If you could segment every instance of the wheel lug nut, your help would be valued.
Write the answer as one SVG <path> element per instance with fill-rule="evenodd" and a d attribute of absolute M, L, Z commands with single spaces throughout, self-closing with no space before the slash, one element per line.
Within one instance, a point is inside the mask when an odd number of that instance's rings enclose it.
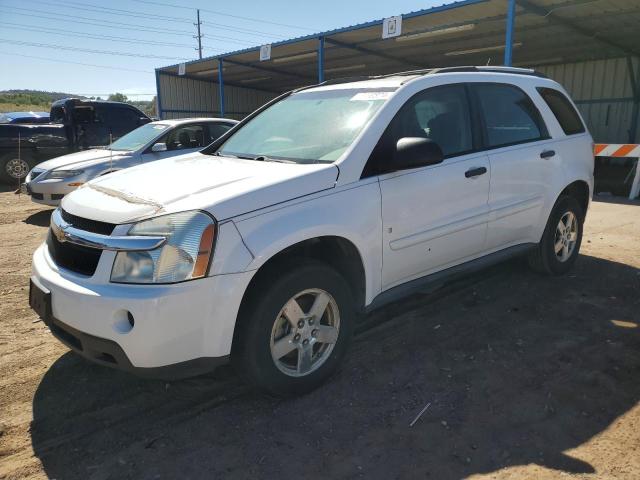
<path fill-rule="evenodd" d="M 312 332 L 312 336 L 315 337 L 317 336 L 318 330 L 316 329 L 315 328 Z"/>
<path fill-rule="evenodd" d="M 304 326 L 304 320 L 299 320 L 297 324 L 298 328 L 303 328 Z"/>
<path fill-rule="evenodd" d="M 303 345 L 306 345 L 310 342 L 308 341 L 310 340 L 306 339 L 304 340 L 303 341 Z"/>
<path fill-rule="evenodd" d="M 295 334 L 294 339 L 294 341 L 299 341 L 301 337 L 301 335 L 299 334 Z"/>
<path fill-rule="evenodd" d="M 314 323 L 314 319 L 312 318 L 310 318 L 308 322 L 310 324 L 308 325 L 313 325 Z"/>

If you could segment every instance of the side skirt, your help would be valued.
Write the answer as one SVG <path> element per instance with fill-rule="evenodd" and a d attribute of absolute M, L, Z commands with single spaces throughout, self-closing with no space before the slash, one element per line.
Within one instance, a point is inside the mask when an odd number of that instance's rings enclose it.
<path fill-rule="evenodd" d="M 524 254 L 536 247 L 536 243 L 525 243 L 527 244 L 516 245 L 493 253 L 446 269 L 408 282 L 397 286 L 383 292 L 376 296 L 370 304 L 364 308 L 364 313 L 368 313 L 385 305 L 391 303 L 418 292 L 429 293 L 438 289 L 444 284 L 455 279 L 478 271 L 507 260 Z"/>

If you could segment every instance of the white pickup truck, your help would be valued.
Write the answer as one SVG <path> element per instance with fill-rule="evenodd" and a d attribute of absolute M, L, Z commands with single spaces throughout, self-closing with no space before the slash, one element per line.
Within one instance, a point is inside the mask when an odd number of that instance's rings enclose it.
<path fill-rule="evenodd" d="M 52 215 L 49 237 L 34 255 L 29 302 L 62 342 L 92 361 L 145 375 L 172 378 L 200 374 L 230 359 L 248 380 L 277 395 L 306 393 L 320 384 L 343 362 L 358 315 L 426 286 L 518 254 L 527 254 L 534 269 L 551 274 L 563 274 L 574 264 L 580 247 L 582 227 L 593 189 L 592 139 L 563 88 L 553 81 L 526 69 L 469 67 L 410 72 L 346 82 L 333 81 L 289 92 L 256 111 L 202 152 L 156 162 L 95 179 L 66 196 Z"/>

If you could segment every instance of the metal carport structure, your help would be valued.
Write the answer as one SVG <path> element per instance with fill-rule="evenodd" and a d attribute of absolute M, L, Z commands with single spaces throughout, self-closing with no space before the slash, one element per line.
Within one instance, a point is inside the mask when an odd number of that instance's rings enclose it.
<path fill-rule="evenodd" d="M 382 74 L 405 70 L 461 65 L 508 65 L 533 67 L 562 83 L 570 92 L 584 115 L 596 140 L 603 142 L 633 142 L 638 139 L 640 94 L 640 0 L 465 0 L 402 15 L 400 36 L 382 38 L 383 19 L 270 44 L 270 58 L 261 60 L 259 46 L 156 69 L 159 115 L 164 118 L 198 115 L 242 117 L 280 93 L 298 87 L 340 77 Z"/>

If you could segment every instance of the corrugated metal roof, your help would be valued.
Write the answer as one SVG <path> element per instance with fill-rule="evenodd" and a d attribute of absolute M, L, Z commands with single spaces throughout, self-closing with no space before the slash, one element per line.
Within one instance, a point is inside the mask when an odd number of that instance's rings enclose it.
<path fill-rule="evenodd" d="M 357 75 L 382 74 L 403 70 L 436 66 L 502 64 L 505 38 L 507 0 L 465 0 L 402 15 L 402 36 L 389 39 L 381 39 L 382 19 L 274 43 L 270 60 L 260 62 L 259 46 L 190 62 L 186 66 L 186 77 L 217 81 L 218 59 L 223 59 L 225 84 L 278 92 L 317 82 L 317 59 L 318 37 L 325 38 L 324 69 L 326 79 Z M 517 0 L 513 57 L 515 66 L 527 66 L 633 55 L 640 55 L 640 0 Z M 178 65 L 159 68 L 160 73 L 177 74 Z"/>

